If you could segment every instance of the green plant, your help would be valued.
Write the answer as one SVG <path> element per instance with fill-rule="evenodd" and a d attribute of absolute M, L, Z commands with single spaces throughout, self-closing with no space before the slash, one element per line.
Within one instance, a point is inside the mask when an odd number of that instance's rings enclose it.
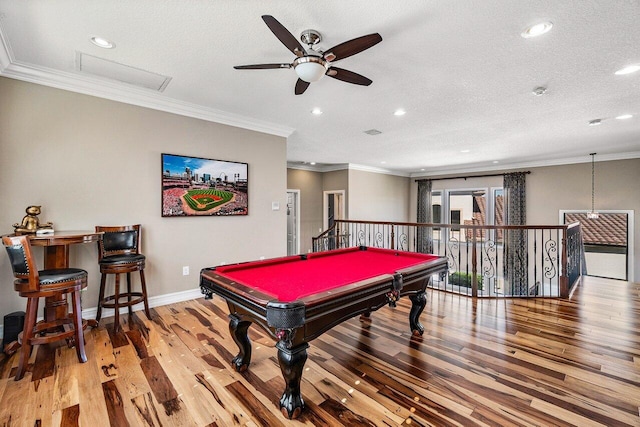
<path fill-rule="evenodd" d="M 458 272 L 454 272 L 449 275 L 449 284 L 454 285 L 471 288 L 472 283 L 472 274 L 468 273 Z M 483 288 L 482 284 L 483 278 L 481 275 L 476 275 L 477 284 L 478 286 L 478 290 L 482 290 Z"/>

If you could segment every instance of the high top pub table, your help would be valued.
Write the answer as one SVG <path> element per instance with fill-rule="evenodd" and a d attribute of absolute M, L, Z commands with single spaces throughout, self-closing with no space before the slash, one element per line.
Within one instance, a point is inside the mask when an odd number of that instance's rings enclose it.
<path fill-rule="evenodd" d="M 70 245 L 84 243 L 91 243 L 99 241 L 104 233 L 92 231 L 56 231 L 52 234 L 38 235 L 29 235 L 30 245 L 44 247 L 44 269 L 56 269 L 69 268 L 69 249 Z M 56 296 L 47 298 L 45 303 L 44 314 L 46 321 L 51 321 L 66 317 L 68 312 L 67 303 L 65 296 L 61 294 Z M 90 320 L 86 322 L 93 327 L 97 326 L 97 322 Z"/>

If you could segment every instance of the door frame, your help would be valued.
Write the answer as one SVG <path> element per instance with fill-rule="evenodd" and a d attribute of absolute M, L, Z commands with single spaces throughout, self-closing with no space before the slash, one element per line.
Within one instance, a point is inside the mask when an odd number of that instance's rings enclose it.
<path fill-rule="evenodd" d="M 346 196 L 345 198 L 346 190 L 330 190 L 328 191 L 323 191 L 323 230 L 327 230 L 329 226 L 328 223 L 328 199 L 329 195 L 333 195 L 337 194 L 341 196 L 340 198 L 342 202 L 338 205 L 339 211 L 339 217 L 335 219 L 345 219 L 345 212 Z"/>
<path fill-rule="evenodd" d="M 298 189 L 287 189 L 287 193 L 295 193 L 295 200 L 294 207 L 295 211 L 294 213 L 296 217 L 295 226 L 295 255 L 300 253 L 300 210 L 300 203 L 301 191 Z M 288 218 L 287 221 L 288 224 Z M 287 246 L 288 249 L 288 243 Z"/>

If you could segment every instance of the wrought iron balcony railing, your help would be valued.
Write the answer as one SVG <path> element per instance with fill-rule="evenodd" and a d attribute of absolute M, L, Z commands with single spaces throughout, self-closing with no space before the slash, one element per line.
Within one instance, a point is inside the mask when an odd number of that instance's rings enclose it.
<path fill-rule="evenodd" d="M 498 226 L 402 223 L 346 220 L 335 220 L 334 226 L 313 239 L 313 252 L 360 245 L 436 254 L 447 257 L 449 262 L 449 274 L 442 277 L 434 277 L 430 284 L 433 288 L 460 293 L 475 297 L 556 297 L 567 298 L 574 286 L 586 271 L 580 223 L 559 225 Z"/>

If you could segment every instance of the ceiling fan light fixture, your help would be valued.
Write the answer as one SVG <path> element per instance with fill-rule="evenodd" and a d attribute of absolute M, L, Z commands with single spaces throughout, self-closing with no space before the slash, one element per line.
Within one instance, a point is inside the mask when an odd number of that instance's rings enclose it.
<path fill-rule="evenodd" d="M 298 77 L 302 80 L 309 83 L 318 81 L 323 77 L 326 72 L 328 67 L 328 63 L 320 57 L 312 56 L 305 56 L 296 59 L 293 63 L 293 66 Z"/>

